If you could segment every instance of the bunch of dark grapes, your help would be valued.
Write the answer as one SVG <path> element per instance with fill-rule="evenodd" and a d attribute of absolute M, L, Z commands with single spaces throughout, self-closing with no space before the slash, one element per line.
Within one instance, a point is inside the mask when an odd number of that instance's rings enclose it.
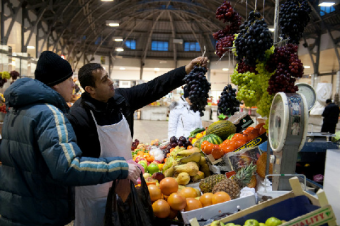
<path fill-rule="evenodd" d="M 233 17 L 234 11 L 230 3 L 225 0 L 222 5 L 217 8 L 216 13 L 216 18 L 220 20 L 224 20 L 224 22 L 226 22 L 228 21 Z"/>
<path fill-rule="evenodd" d="M 226 115 L 234 115 L 235 112 L 237 112 L 239 107 L 240 103 L 236 98 L 236 89 L 233 89 L 231 85 L 229 84 L 225 87 L 224 87 L 223 91 L 221 94 L 221 96 L 218 105 L 218 112 L 223 114 Z"/>
<path fill-rule="evenodd" d="M 298 44 L 302 36 L 305 27 L 306 27 L 310 20 L 311 7 L 308 4 L 307 0 L 288 0 L 283 4 L 281 6 L 279 17 L 280 17 L 279 22 L 282 32 L 281 36 L 284 38 L 289 38 L 289 43 Z"/>
<path fill-rule="evenodd" d="M 229 49 L 226 48 L 234 46 L 233 45 L 234 37 L 234 35 L 228 35 L 221 38 L 216 42 L 216 48 L 215 46 L 216 51 L 216 55 L 219 55 L 217 56 L 222 57 L 224 53 Z"/>
<path fill-rule="evenodd" d="M 195 112 L 198 111 L 200 112 L 200 116 L 204 115 L 203 111 L 205 110 L 205 106 L 207 105 L 207 98 L 209 97 L 208 93 L 210 89 L 211 85 L 207 80 L 205 76 L 207 69 L 204 67 L 199 66 L 195 66 L 193 70 L 187 75 L 186 74 L 185 78 L 182 80 L 188 85 L 184 87 L 185 91 L 189 92 L 189 98 L 191 103 L 192 103 L 190 108 Z"/>
<path fill-rule="evenodd" d="M 135 139 L 134 143 L 133 141 L 131 147 L 131 151 L 134 151 L 137 147 L 139 144 L 139 140 L 137 139 Z"/>
<path fill-rule="evenodd" d="M 244 61 L 245 64 L 249 66 L 256 66 L 256 60 L 263 61 L 265 60 L 265 51 L 270 48 L 273 44 L 273 40 L 271 39 L 271 35 L 266 23 L 265 23 L 264 19 L 261 19 L 261 14 L 258 12 L 251 11 L 247 21 L 239 27 L 241 30 L 235 42 L 237 57 L 238 62 Z"/>
<path fill-rule="evenodd" d="M 228 51 L 228 47 L 229 48 L 233 46 L 234 36 L 234 34 L 238 32 L 240 28 L 241 22 L 241 16 L 236 12 L 235 12 L 231 6 L 230 2 L 224 1 L 224 3 L 220 6 L 218 8 L 216 12 L 216 16 L 219 20 L 223 20 L 228 23 L 226 27 L 222 30 L 220 30 L 214 33 L 213 36 L 214 39 L 217 40 L 216 47 L 216 54 L 220 57 L 222 57 L 224 53 Z"/>
<path fill-rule="evenodd" d="M 10 72 L 10 75 L 13 80 L 15 80 L 20 76 L 19 72 L 18 72 L 14 70 Z"/>
<path fill-rule="evenodd" d="M 246 72 L 249 72 L 257 74 L 259 73 L 255 70 L 257 68 L 253 66 L 249 66 L 244 63 L 244 61 L 240 61 L 242 62 L 238 63 L 238 65 L 237 69 L 238 73 L 242 73 L 242 74 Z"/>
<path fill-rule="evenodd" d="M 275 49 L 274 53 L 272 54 L 267 62 L 266 66 L 266 70 L 270 72 L 277 71 L 271 77 L 269 81 L 269 86 L 267 91 L 270 95 L 279 92 L 291 93 L 295 93 L 298 89 L 294 84 L 297 78 L 301 78 L 304 73 L 304 68 L 302 63 L 297 54 L 298 46 L 291 44 L 286 45 Z"/>
<path fill-rule="evenodd" d="M 187 148 L 190 144 L 191 146 L 191 142 L 188 140 L 183 136 L 179 137 L 179 139 L 178 139 L 174 136 L 170 138 L 170 142 L 168 146 L 163 151 L 164 156 L 166 157 L 167 154 L 170 153 L 171 148 L 175 148 L 177 146 L 183 147 Z"/>

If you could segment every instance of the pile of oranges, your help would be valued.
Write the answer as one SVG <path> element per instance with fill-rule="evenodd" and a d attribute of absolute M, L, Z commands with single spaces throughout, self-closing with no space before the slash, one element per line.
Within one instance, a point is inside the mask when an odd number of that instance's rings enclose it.
<path fill-rule="evenodd" d="M 260 123 L 262 124 L 258 124 L 255 128 L 253 127 L 249 127 L 241 133 L 236 133 L 230 140 L 228 139 L 219 145 L 214 145 L 207 141 L 202 142 L 201 148 L 204 153 L 208 155 L 212 154 L 215 159 L 217 159 L 221 158 L 224 154 L 235 151 L 237 149 L 241 147 L 250 141 L 256 138 L 266 132 L 266 130 L 263 126 L 266 124 L 264 123 Z"/>
<path fill-rule="evenodd" d="M 212 205 L 219 203 L 225 202 L 231 200 L 230 196 L 224 192 L 218 192 L 214 194 L 210 193 L 206 193 L 201 196 L 199 192 L 195 189 L 191 187 L 186 187 L 178 191 L 178 182 L 173 178 L 169 177 L 165 178 L 160 182 L 159 187 L 155 185 L 149 185 L 148 188 L 150 196 L 151 201 L 153 202 L 152 206 L 153 210 L 155 216 L 159 218 L 167 218 L 174 219 L 177 215 L 180 210 L 189 211 Z"/>

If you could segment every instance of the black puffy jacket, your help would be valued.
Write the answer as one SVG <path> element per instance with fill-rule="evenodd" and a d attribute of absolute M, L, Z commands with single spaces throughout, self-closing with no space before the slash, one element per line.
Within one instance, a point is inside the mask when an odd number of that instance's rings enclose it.
<path fill-rule="evenodd" d="M 91 98 L 89 94 L 85 92 L 75 103 L 71 108 L 68 118 L 74 128 L 77 138 L 77 142 L 83 153 L 83 156 L 90 157 L 100 157 L 100 144 L 96 127 L 91 115 L 90 110 L 94 113 L 98 125 L 110 125 L 119 122 L 122 118 L 122 113 L 128 122 L 131 132 L 131 136 L 133 136 L 133 117 L 134 111 L 143 107 L 159 99 L 178 87 L 184 84 L 182 80 L 186 74 L 184 66 L 173 70 L 146 83 L 130 88 L 120 88 L 115 90 L 115 95 L 106 103 L 101 102 Z"/>

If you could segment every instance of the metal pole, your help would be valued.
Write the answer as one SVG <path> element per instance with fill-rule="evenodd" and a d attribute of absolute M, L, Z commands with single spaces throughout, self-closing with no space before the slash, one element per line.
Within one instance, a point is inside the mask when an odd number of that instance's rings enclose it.
<path fill-rule="evenodd" d="M 277 42 L 278 42 L 278 38 L 279 22 L 279 0 L 275 0 L 275 9 L 274 24 L 274 40 L 273 38 L 274 44 Z"/>

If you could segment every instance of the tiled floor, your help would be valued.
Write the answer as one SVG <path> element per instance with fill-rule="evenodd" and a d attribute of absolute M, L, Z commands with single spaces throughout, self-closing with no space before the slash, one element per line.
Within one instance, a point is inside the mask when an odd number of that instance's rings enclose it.
<path fill-rule="evenodd" d="M 161 142 L 163 139 L 167 139 L 168 127 L 168 121 L 153 121 L 139 120 L 135 120 L 134 123 L 134 138 L 132 139 L 137 139 L 141 142 L 145 143 L 149 143 L 152 141 L 150 140 L 159 139 Z"/>

